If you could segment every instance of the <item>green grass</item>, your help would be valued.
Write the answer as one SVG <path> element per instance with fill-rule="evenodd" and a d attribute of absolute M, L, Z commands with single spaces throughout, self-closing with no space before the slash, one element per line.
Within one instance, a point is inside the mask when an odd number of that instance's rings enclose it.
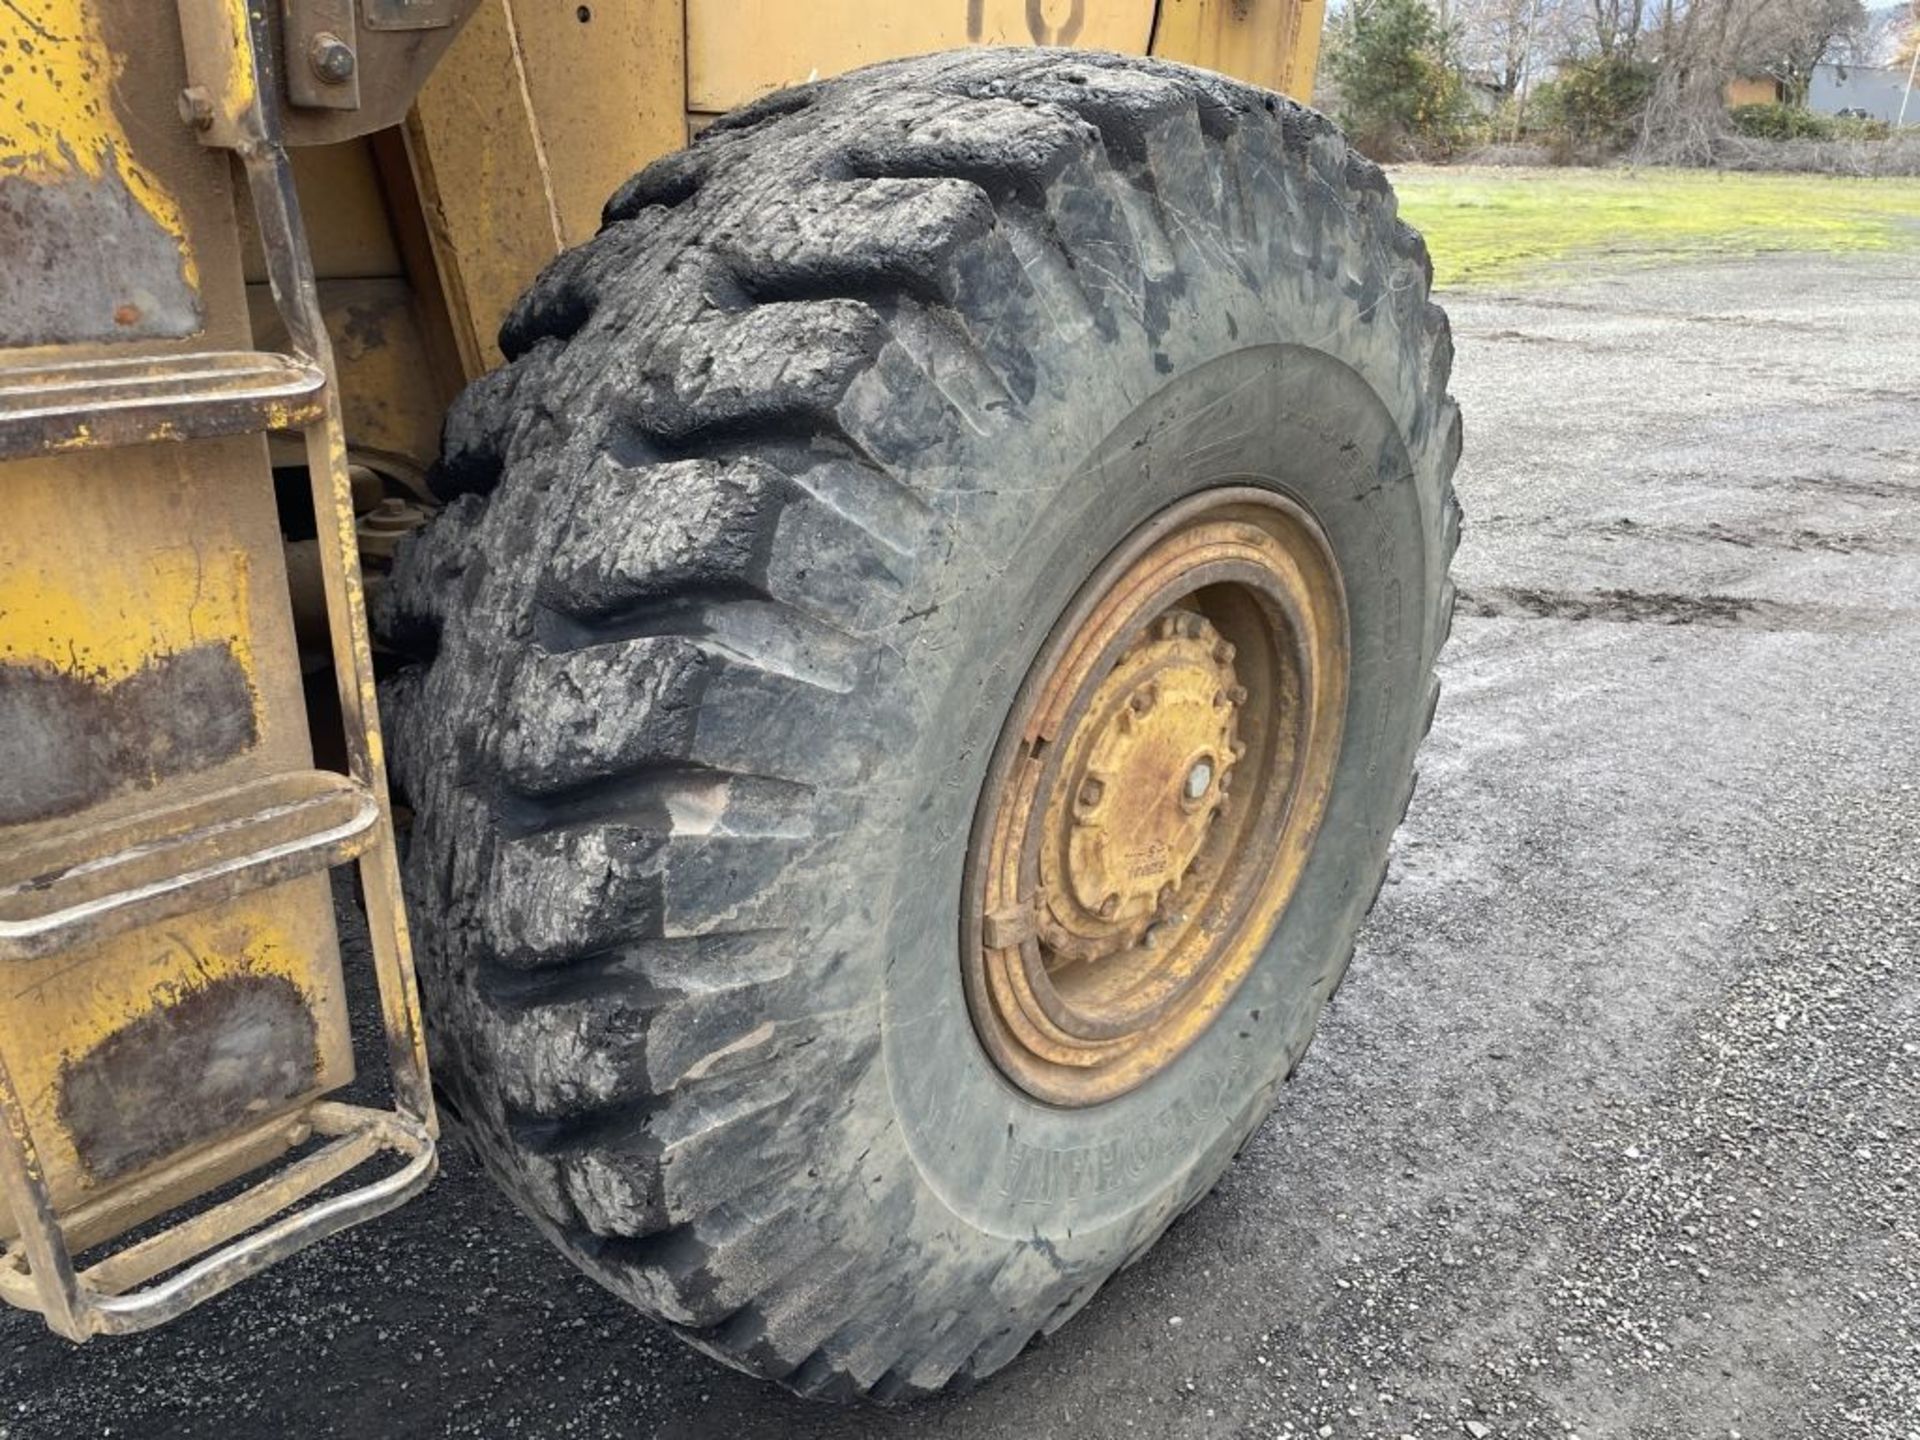
<path fill-rule="evenodd" d="M 1454 168 L 1407 166 L 1392 171 L 1402 217 L 1425 234 L 1441 288 L 1511 278 L 1531 272 L 1577 265 L 1644 263 L 1679 258 L 1751 255 L 1771 251 L 1852 252 L 1920 248 L 1920 180 L 1670 170 Z"/>

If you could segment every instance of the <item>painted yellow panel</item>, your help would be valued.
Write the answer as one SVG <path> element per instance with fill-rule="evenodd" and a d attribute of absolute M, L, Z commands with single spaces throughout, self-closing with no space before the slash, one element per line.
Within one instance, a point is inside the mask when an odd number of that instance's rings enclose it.
<path fill-rule="evenodd" d="M 166 1162 L 182 1144 L 197 1145 L 247 1128 L 351 1080 L 353 1065 L 326 877 L 311 876 L 91 947 L 7 967 L 0 993 L 0 1039 L 58 1208 L 66 1210 Z M 0 1212 L 0 1236 L 14 1228 Z"/>
<path fill-rule="evenodd" d="M 1152 52 L 1155 56 L 1207 68 L 1307 101 L 1311 98 L 1326 7 L 1325 0 L 1162 0 L 1159 22 L 1153 35 Z"/>
<path fill-rule="evenodd" d="M 97 6 L 86 0 L 10 0 L 0 7 L 0 64 L 4 64 L 7 104 L 0 108 L 0 169 L 33 180 L 56 182 L 74 171 L 97 182 L 115 170 L 143 209 L 180 242 L 189 286 L 198 285 L 191 253 L 184 244 L 185 225 L 176 202 L 166 189 L 138 163 L 111 100 L 129 57 L 111 50 L 103 37 Z"/>
<path fill-rule="evenodd" d="M 605 199 L 633 172 L 683 143 L 684 69 L 679 9 L 665 0 L 596 0 L 584 5 L 485 0 L 422 90 L 409 131 L 409 144 L 449 302 L 469 370 L 499 363 L 495 334 L 507 308 L 548 259 L 594 234 Z"/>
<path fill-rule="evenodd" d="M 892 58 L 969 45 L 1050 44 L 1145 54 L 1153 31 L 1154 0 L 916 0 L 911 5 L 868 0 L 686 0 L 688 109 L 703 112 L 722 112 L 773 90 Z"/>
<path fill-rule="evenodd" d="M 246 618 L 251 589 L 250 557 L 244 549 L 227 547 L 208 552 L 184 540 L 178 545 L 146 551 L 136 546 L 125 564 L 72 564 L 72 553 L 31 553 L 14 558 L 0 577 L 0 661 L 40 661 L 74 677 L 112 684 L 123 681 L 157 659 L 173 656 L 212 637 L 225 638 L 241 669 L 250 679 L 255 668 Z M 71 517 L 84 532 L 87 516 Z"/>
<path fill-rule="evenodd" d="M 0 851 L 17 843 L 71 845 L 76 859 L 100 843 L 82 832 L 223 787 L 311 765 L 275 507 L 259 436 L 9 463 L 0 469 L 8 520 L 0 529 L 0 827 Z M 352 1067 L 329 885 L 319 875 L 94 945 L 0 968 L 0 1040 L 60 1207 L 111 1192 L 189 1148 L 252 1126 L 350 1078 Z"/>

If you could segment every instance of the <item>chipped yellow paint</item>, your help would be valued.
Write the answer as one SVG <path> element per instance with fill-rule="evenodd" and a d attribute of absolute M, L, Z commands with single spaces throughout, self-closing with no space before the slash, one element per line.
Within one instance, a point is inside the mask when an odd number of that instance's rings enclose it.
<path fill-rule="evenodd" d="M 251 557 L 242 547 L 204 551 L 187 546 L 147 551 L 117 563 L 92 564 L 81 552 L 13 556 L 0 575 L 0 661 L 38 661 L 77 677 L 109 684 L 125 679 L 154 661 L 214 640 L 229 647 L 258 697 L 250 637 Z"/>
<path fill-rule="evenodd" d="M 230 118 L 237 119 L 255 102 L 255 77 L 250 61 L 251 32 L 248 0 L 224 0 L 223 15 L 228 33 L 227 74 L 221 101 Z"/>
<path fill-rule="evenodd" d="M 9 69 L 4 82 L 7 103 L 0 107 L 0 174 L 13 174 L 54 185 L 77 173 L 94 182 L 116 172 L 136 201 L 179 246 L 185 281 L 190 289 L 199 289 L 199 274 L 181 209 L 167 189 L 136 161 L 134 149 L 113 106 L 113 92 L 130 57 L 113 53 L 102 36 L 97 6 L 86 0 L 8 0 L 0 6 L 0 50 Z"/>
<path fill-rule="evenodd" d="M 92 946 L 13 966 L 0 979 L 0 1040 L 51 1183 L 62 1209 L 87 1196 L 90 1184 L 61 1117 L 60 1078 L 68 1066 L 129 1025 L 211 983 L 240 975 L 283 976 L 298 988 L 314 1015 L 321 1062 L 313 1094 L 351 1079 L 352 1055 L 345 1023 L 345 1002 L 329 912 L 324 907 L 326 878 L 308 877 Z M 13 1229 L 0 1213 L 0 1236 Z"/>

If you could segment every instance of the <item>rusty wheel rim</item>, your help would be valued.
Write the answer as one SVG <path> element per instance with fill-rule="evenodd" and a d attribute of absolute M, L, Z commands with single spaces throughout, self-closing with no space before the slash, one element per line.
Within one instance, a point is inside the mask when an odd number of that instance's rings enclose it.
<path fill-rule="evenodd" d="M 1340 746 L 1348 679 L 1346 608 L 1339 571 L 1320 529 L 1300 506 L 1267 491 L 1236 488 L 1206 492 L 1165 511 L 1123 543 L 1082 588 L 1028 672 L 996 749 L 976 814 L 965 883 L 963 976 L 975 1033 L 1004 1076 L 1035 1097 L 1064 1107 L 1097 1104 L 1133 1089 L 1167 1066 L 1202 1035 L 1254 966 L 1294 892 L 1324 815 Z"/>

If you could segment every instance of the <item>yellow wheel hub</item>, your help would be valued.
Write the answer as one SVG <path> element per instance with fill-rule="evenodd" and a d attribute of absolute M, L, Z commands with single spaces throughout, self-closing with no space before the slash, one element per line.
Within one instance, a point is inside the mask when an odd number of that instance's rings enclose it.
<path fill-rule="evenodd" d="M 1124 544 L 1091 579 L 1044 647 L 1017 699 L 983 789 L 968 866 L 964 977 L 976 1032 L 1004 1074 L 1035 1096 L 1062 1105 L 1094 1104 L 1137 1086 L 1197 1040 L 1253 966 L 1293 892 L 1326 806 L 1344 718 L 1348 661 L 1343 588 L 1326 541 L 1304 510 L 1266 491 L 1210 491 L 1163 514 Z"/>

